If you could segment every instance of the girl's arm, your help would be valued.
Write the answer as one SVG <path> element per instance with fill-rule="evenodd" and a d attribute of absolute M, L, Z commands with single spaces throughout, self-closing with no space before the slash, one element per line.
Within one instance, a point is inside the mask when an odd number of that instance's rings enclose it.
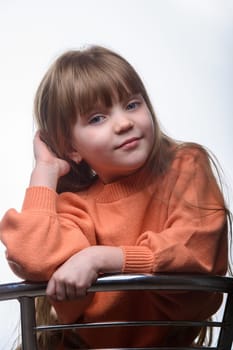
<path fill-rule="evenodd" d="M 44 142 L 40 138 L 39 132 L 37 132 L 34 138 L 34 148 L 35 166 L 31 176 L 30 187 L 37 186 L 44 186 L 52 189 L 56 192 L 57 183 L 59 178 L 64 175 L 70 170 L 70 166 L 65 160 L 57 158 L 48 148 Z"/>
<path fill-rule="evenodd" d="M 75 254 L 70 258 L 54 273 L 49 282 L 47 288 L 47 295 L 57 300 L 73 299 L 80 297 L 85 296 L 89 287 L 95 282 L 100 273 L 110 273 L 121 272 L 123 264 L 123 256 L 122 249 L 117 247 L 103 246 L 92 246 L 82 250 L 81 252 Z"/>
<path fill-rule="evenodd" d="M 36 163 L 31 178 L 30 186 L 27 190 L 25 196 L 22 211 L 18 212 L 13 209 L 8 210 L 2 219 L 0 225 L 0 238 L 7 249 L 6 256 L 13 271 L 20 277 L 24 279 L 37 281 L 48 280 L 57 268 L 73 255 L 83 249 L 92 245 L 96 244 L 95 232 L 93 224 L 91 219 L 87 213 L 84 202 L 76 196 L 71 194 L 64 200 L 60 198 L 55 191 L 58 178 L 66 173 L 69 169 L 68 164 L 64 161 L 57 158 L 49 151 L 47 147 L 40 139 L 37 132 L 34 142 L 34 148 Z M 57 209 L 61 200 L 63 204 L 64 212 L 58 215 Z"/>
<path fill-rule="evenodd" d="M 96 244 L 96 239 L 94 226 L 90 216 L 86 213 L 85 203 L 80 199 L 73 195 L 67 196 L 66 200 L 62 200 L 63 206 L 67 212 L 57 215 L 57 206 L 60 199 L 56 192 L 46 187 L 32 187 L 27 189 L 23 205 L 22 211 L 18 212 L 14 209 L 8 210 L 2 219 L 0 225 L 1 239 L 6 248 L 6 257 L 13 271 L 21 278 L 34 281 L 44 281 L 48 280 L 57 268 L 73 255 L 85 248 Z"/>
<path fill-rule="evenodd" d="M 166 217 L 161 230 L 157 231 L 149 230 L 141 233 L 136 242 L 135 246 L 123 246 L 124 258 L 124 263 L 123 272 L 148 272 L 158 273 L 169 272 L 219 274 L 225 274 L 227 269 L 228 259 L 228 233 L 227 214 L 222 194 L 217 184 L 211 169 L 208 158 L 202 151 L 196 149 L 180 150 L 180 151 L 167 177 L 165 178 L 166 186 L 161 188 L 156 194 L 156 198 L 161 199 L 161 206 L 165 209 L 161 212 Z"/>

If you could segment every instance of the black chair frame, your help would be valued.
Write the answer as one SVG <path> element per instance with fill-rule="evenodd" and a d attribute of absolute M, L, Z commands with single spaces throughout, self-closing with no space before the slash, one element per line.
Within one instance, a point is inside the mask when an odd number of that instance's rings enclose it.
<path fill-rule="evenodd" d="M 226 294 L 226 298 L 224 302 L 224 309 L 223 316 L 221 321 L 156 321 L 128 322 L 110 322 L 69 324 L 63 325 L 37 326 L 35 316 L 35 297 L 45 295 L 46 283 L 31 283 L 26 281 L 22 282 L 4 284 L 0 285 L 0 301 L 5 300 L 17 299 L 20 304 L 21 327 L 22 345 L 22 350 L 38 350 L 36 334 L 39 331 L 51 331 L 61 329 L 113 327 L 126 326 L 124 327 L 153 325 L 154 326 L 176 326 L 215 327 L 219 329 L 217 344 L 216 346 L 179 347 L 179 350 L 197 349 L 222 350 L 231 350 L 233 339 L 233 278 L 229 277 L 198 275 L 176 274 L 160 274 L 156 275 L 134 274 L 122 274 L 118 275 L 108 275 L 98 278 L 97 282 L 87 291 L 92 292 L 131 290 L 179 291 L 200 291 L 217 292 Z M 152 347 L 158 350 L 171 350 L 177 348 L 175 347 Z M 131 348 L 136 350 L 151 349 L 151 348 Z M 129 348 L 121 348 L 125 350 Z"/>

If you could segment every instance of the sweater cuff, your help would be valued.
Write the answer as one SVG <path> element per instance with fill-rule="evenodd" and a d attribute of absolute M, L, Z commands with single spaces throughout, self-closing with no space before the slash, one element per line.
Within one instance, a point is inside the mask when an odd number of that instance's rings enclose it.
<path fill-rule="evenodd" d="M 122 270 L 122 272 L 127 273 L 151 273 L 153 270 L 154 261 L 154 257 L 152 252 L 148 247 L 140 246 L 121 246 L 120 248 L 122 249 L 124 256 L 124 264 Z"/>
<path fill-rule="evenodd" d="M 31 211 L 40 210 L 51 212 L 55 212 L 56 211 L 56 207 L 57 193 L 53 190 L 49 188 L 45 187 L 36 186 L 34 187 L 29 187 L 26 191 L 26 192 L 22 208 L 22 211 L 29 210 Z"/>

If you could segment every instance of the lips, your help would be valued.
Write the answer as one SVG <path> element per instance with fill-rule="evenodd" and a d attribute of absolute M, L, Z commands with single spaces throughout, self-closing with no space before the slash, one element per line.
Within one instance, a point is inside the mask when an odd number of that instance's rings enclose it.
<path fill-rule="evenodd" d="M 127 147 L 127 145 L 133 144 L 140 140 L 140 138 L 138 137 L 133 137 L 131 138 L 130 138 L 124 141 L 118 146 L 117 145 L 116 149 L 121 148 L 125 147 L 123 146 Z"/>

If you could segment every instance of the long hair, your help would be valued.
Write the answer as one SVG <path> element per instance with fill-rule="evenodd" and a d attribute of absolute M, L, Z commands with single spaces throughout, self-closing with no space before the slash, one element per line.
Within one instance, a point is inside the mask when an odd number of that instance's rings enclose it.
<path fill-rule="evenodd" d="M 168 159 L 170 141 L 169 137 L 162 133 L 157 119 L 151 103 L 143 83 L 136 71 L 126 60 L 116 53 L 102 47 L 97 46 L 93 46 L 82 50 L 75 50 L 66 52 L 58 58 L 47 72 L 41 82 L 36 93 L 34 105 L 34 112 L 36 120 L 40 133 L 42 139 L 58 157 L 67 160 L 72 168 L 68 174 L 60 179 L 57 189 L 58 192 L 69 191 L 75 192 L 88 187 L 95 181 L 96 175 L 86 162 L 82 161 L 78 164 L 72 161 L 68 155 L 74 150 L 72 143 L 72 129 L 79 115 L 86 115 L 97 103 L 106 107 L 111 107 L 116 101 L 120 101 L 134 94 L 141 94 L 144 99 L 151 114 L 154 131 L 154 143 L 149 162 L 156 161 L 156 168 L 159 172 L 165 167 L 164 160 Z"/>

